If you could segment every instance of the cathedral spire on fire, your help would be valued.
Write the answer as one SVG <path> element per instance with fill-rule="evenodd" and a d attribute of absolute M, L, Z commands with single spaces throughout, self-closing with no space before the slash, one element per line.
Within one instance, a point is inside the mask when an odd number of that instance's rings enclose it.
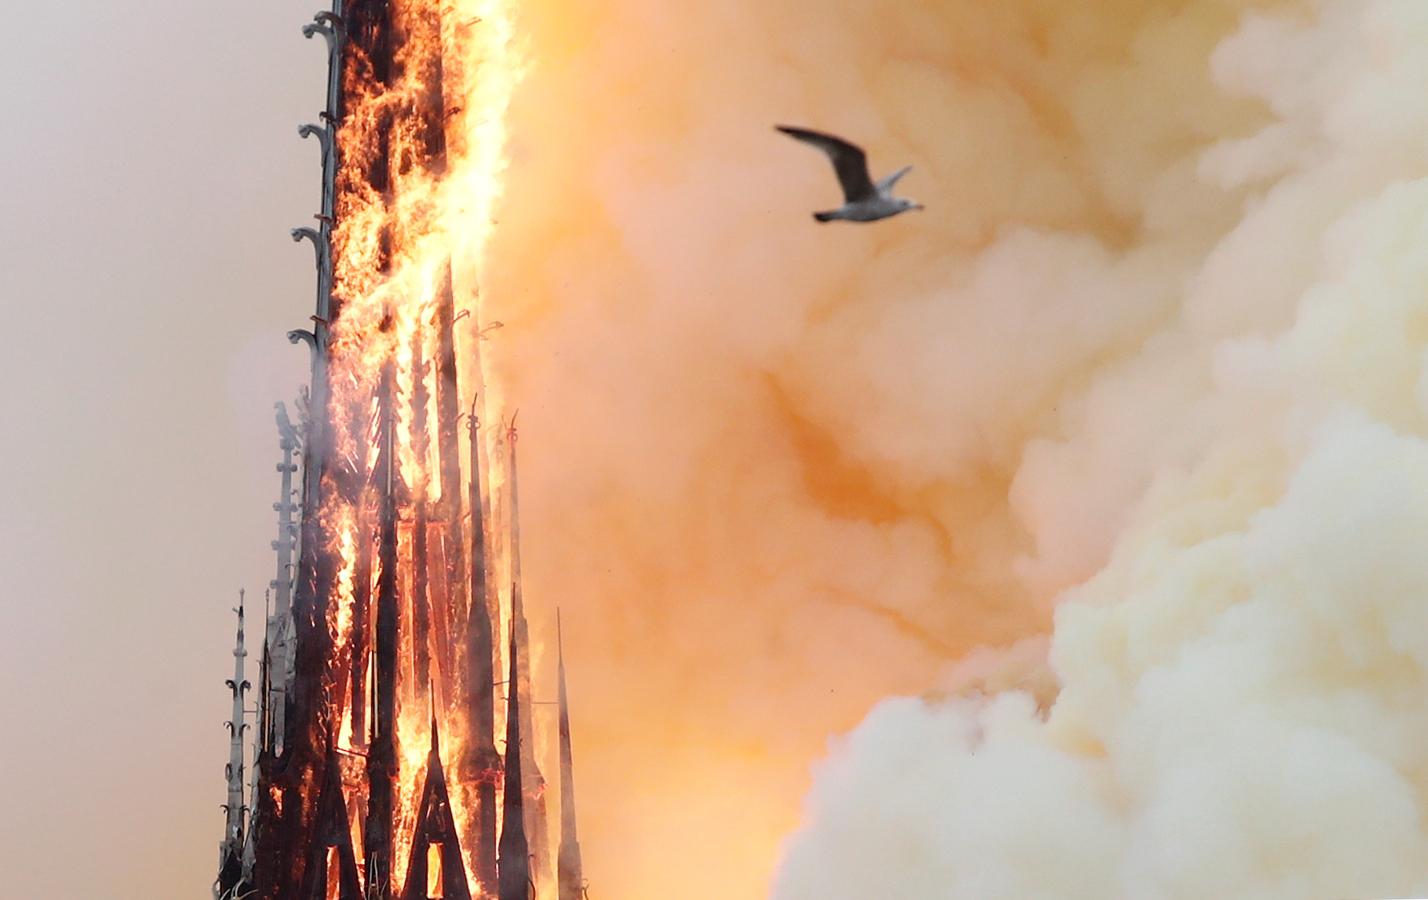
<path fill-rule="evenodd" d="M 492 165 L 478 144 L 494 111 L 467 102 L 480 78 L 512 76 L 492 66 L 501 44 L 500 0 L 337 0 L 303 31 L 327 47 L 329 88 L 319 122 L 300 128 L 322 151 L 322 199 L 314 224 L 292 232 L 314 248 L 318 287 L 312 327 L 288 333 L 311 352 L 311 379 L 295 425 L 281 404 L 277 411 L 281 451 L 277 574 L 270 588 L 255 709 L 245 710 L 244 637 L 240 606 L 225 830 L 215 897 L 266 900 L 457 900 L 579 896 L 584 886 L 569 879 L 574 810 L 562 800 L 562 862 L 557 879 L 546 836 L 544 782 L 536 763 L 529 627 L 524 616 L 515 510 L 514 421 L 503 435 L 479 428 L 484 404 L 480 307 L 451 254 L 457 245 L 450 185 L 461 166 Z M 562 659 L 559 713 L 563 780 L 569 784 L 568 723 Z M 252 779 L 244 781 L 246 717 L 252 714 Z"/>

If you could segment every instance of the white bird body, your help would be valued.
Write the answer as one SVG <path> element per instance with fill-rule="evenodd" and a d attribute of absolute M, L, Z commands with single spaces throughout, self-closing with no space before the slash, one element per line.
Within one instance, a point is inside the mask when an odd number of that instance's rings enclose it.
<path fill-rule="evenodd" d="M 849 203 L 835 209 L 813 213 L 815 219 L 821 222 L 840 220 L 862 222 L 871 222 L 896 215 L 913 207 L 907 201 L 889 196 L 883 195 L 867 200 Z"/>
<path fill-rule="evenodd" d="M 775 127 L 780 131 L 821 150 L 832 162 L 845 196 L 845 203 L 840 208 L 813 213 L 818 222 L 841 220 L 867 223 L 890 217 L 909 210 L 922 210 L 924 206 L 912 200 L 893 196 L 894 186 L 912 167 L 906 166 L 875 184 L 870 177 L 865 152 L 855 145 L 834 136 L 806 129 L 780 125 Z"/>

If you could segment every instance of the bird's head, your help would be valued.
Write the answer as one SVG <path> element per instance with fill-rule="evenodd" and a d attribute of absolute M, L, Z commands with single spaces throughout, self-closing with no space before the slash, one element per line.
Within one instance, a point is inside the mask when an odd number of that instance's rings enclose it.
<path fill-rule="evenodd" d="M 911 199 L 903 198 L 898 199 L 900 211 L 905 211 L 910 210 L 921 211 L 925 209 L 924 205 Z"/>

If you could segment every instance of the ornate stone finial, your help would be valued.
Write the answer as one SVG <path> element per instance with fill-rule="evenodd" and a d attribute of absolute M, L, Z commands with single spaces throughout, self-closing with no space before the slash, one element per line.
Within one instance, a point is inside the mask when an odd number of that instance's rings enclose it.
<path fill-rule="evenodd" d="M 302 26 L 303 36 L 310 39 L 319 34 L 323 36 L 328 45 L 329 53 L 335 56 L 341 39 L 345 31 L 344 23 L 341 17 L 329 11 L 322 11 L 315 14 L 313 23 Z"/>
<path fill-rule="evenodd" d="M 299 126 L 298 133 L 301 138 L 317 137 L 322 155 L 322 160 L 325 165 L 331 153 L 333 144 L 333 137 L 330 124 L 326 125 L 319 125 L 307 123 Z"/>
<path fill-rule="evenodd" d="M 303 226 L 291 229 L 290 234 L 294 242 L 300 242 L 307 239 L 313 244 L 315 255 L 315 263 L 319 270 L 325 270 L 325 260 L 324 249 L 326 245 L 326 240 L 322 233 L 310 226 Z"/>
<path fill-rule="evenodd" d="M 317 338 L 314 332 L 303 329 L 294 329 L 287 332 L 287 336 L 291 344 L 307 343 L 313 355 L 319 351 Z"/>

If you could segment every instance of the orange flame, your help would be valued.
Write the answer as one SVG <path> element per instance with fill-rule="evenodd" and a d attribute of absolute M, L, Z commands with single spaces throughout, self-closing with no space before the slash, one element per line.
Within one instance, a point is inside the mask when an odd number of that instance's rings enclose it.
<path fill-rule="evenodd" d="M 431 509 L 431 536 L 446 539 L 441 555 L 428 548 L 427 569 L 463 542 L 461 500 L 442 497 L 441 465 L 456 463 L 464 479 L 470 475 L 460 454 L 434 437 L 442 420 L 437 367 L 442 338 L 434 320 L 449 291 L 453 316 L 466 312 L 449 339 L 459 350 L 464 410 L 478 391 L 483 406 L 500 411 L 500 402 L 475 355 L 481 318 L 477 295 L 486 246 L 501 197 L 506 158 L 506 110 L 524 68 L 515 45 L 513 15 L 505 0 L 393 0 L 390 20 L 396 51 L 387 77 L 378 77 L 370 61 L 353 52 L 344 67 L 345 108 L 338 137 L 340 160 L 333 246 L 334 317 L 329 339 L 330 462 L 323 484 L 322 517 L 332 544 L 325 549 L 338 568 L 327 615 L 337 659 L 360 666 L 371 643 L 373 615 L 356 616 L 357 599 L 372 585 L 357 585 L 359 543 L 373 537 L 361 524 L 380 456 L 376 422 L 385 371 L 392 372 L 393 439 L 401 515 L 397 578 L 400 615 L 396 786 L 394 808 L 393 884 L 404 884 L 421 783 L 425 775 L 433 710 L 441 732 L 443 765 L 452 772 L 467 749 L 466 714 L 459 701 L 463 673 L 453 664 L 463 651 L 433 652 L 430 679 L 438 702 L 429 706 L 414 666 L 413 603 L 419 603 L 412 508 L 421 501 Z M 443 625 L 463 613 L 450 605 L 465 594 L 443 571 L 429 573 L 429 617 Z M 365 735 L 352 733 L 353 705 L 366 702 L 333 677 L 343 747 L 365 744 Z M 464 834 L 474 820 L 473 793 L 453 783 L 453 813 Z"/>

